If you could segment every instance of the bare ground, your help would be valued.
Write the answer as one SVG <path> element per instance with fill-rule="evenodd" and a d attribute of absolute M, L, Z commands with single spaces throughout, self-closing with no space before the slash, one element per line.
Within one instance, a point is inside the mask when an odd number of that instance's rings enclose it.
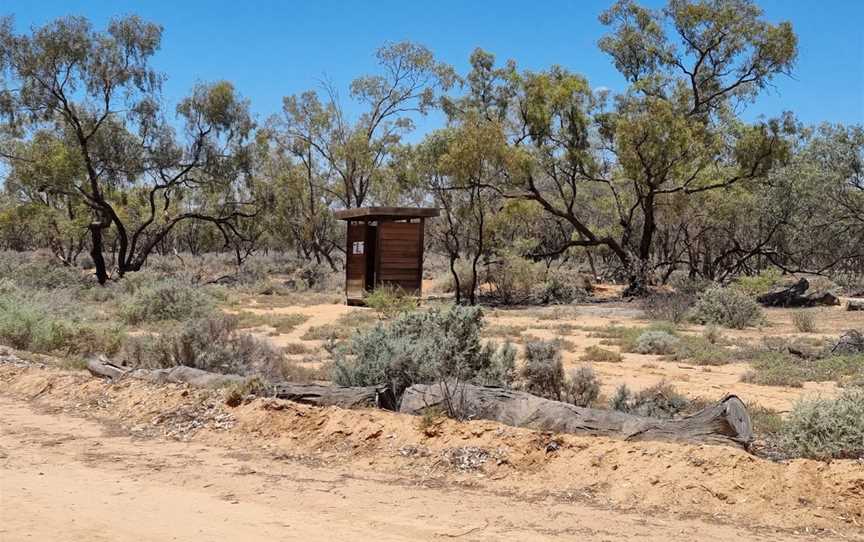
<path fill-rule="evenodd" d="M 415 418 L 382 412 L 319 409 L 261 398 L 231 410 L 223 405 L 216 392 L 127 381 L 110 385 L 82 373 L 0 365 L 0 540 L 279 540 L 283 539 L 480 540 L 539 540 L 688 539 L 713 540 L 864 539 L 864 465 L 854 461 L 773 463 L 730 448 L 652 443 L 631 443 L 607 439 L 544 434 L 483 422 L 459 423 L 443 419 L 432 431 L 420 429 Z M 557 451 L 547 452 L 552 440 L 560 445 Z"/>

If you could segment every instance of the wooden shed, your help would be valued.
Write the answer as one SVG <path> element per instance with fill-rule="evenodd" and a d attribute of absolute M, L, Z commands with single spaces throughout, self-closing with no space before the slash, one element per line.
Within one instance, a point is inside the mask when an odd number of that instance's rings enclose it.
<path fill-rule="evenodd" d="M 425 219 L 438 216 L 437 208 L 372 207 L 341 210 L 335 212 L 336 219 L 347 220 L 346 273 L 345 290 L 348 304 L 362 304 L 364 294 L 380 286 L 391 286 L 400 288 L 410 294 L 420 296 L 422 289 L 422 269 Z"/>

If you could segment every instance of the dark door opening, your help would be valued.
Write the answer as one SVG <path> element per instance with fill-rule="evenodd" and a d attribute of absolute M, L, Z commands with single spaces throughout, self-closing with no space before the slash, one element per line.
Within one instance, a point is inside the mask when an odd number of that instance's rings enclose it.
<path fill-rule="evenodd" d="M 377 226 L 367 223 L 366 222 L 365 250 L 366 248 L 365 260 L 365 290 L 369 292 L 374 291 L 376 282 L 376 275 L 375 271 L 376 267 L 377 237 Z"/>

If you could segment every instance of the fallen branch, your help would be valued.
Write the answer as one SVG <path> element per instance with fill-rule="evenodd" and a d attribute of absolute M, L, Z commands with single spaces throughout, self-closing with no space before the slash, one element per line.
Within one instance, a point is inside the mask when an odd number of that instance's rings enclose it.
<path fill-rule="evenodd" d="M 720 401 L 690 416 L 668 420 L 642 417 L 611 410 L 584 408 L 561 402 L 546 399 L 522 392 L 464 384 L 450 398 L 450 404 L 467 419 L 489 419 L 513 426 L 555 432 L 609 436 L 631 440 L 647 440 L 701 442 L 731 445 L 747 448 L 753 439 L 750 419 L 745 406 L 737 396 L 729 395 Z M 447 394 L 440 384 L 410 386 L 403 395 L 400 412 L 419 415 L 429 408 L 443 408 L 447 403 Z"/>

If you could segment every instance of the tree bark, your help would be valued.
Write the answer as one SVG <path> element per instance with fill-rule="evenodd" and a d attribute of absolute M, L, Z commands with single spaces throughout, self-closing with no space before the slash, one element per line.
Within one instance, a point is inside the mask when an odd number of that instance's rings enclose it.
<path fill-rule="evenodd" d="M 546 431 L 615 437 L 630 440 L 651 440 L 685 442 L 698 442 L 729 445 L 747 448 L 753 439 L 750 419 L 744 403 L 734 395 L 729 395 L 719 402 L 685 418 L 667 420 L 642 417 L 611 410 L 584 408 L 561 402 L 546 399 L 522 392 L 463 384 L 453 393 L 453 386 L 446 387 L 439 384 L 410 386 L 403 395 L 400 409 L 402 413 L 419 414 L 429 408 L 444 408 L 449 404 L 466 419 L 487 419 L 513 426 Z"/>
<path fill-rule="evenodd" d="M 286 382 L 274 385 L 274 397 L 300 403 L 318 406 L 338 406 L 344 408 L 376 407 L 387 410 L 396 410 L 396 402 L 391 390 L 388 386 L 348 387 L 341 387 L 317 384 L 298 384 Z"/>

